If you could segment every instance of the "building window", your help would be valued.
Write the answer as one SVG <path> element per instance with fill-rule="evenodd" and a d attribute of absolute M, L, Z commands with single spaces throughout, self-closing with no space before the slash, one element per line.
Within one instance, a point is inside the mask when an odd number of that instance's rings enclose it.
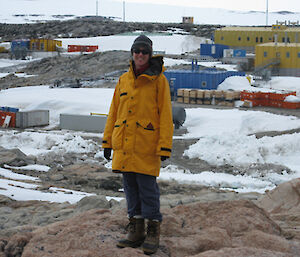
<path fill-rule="evenodd" d="M 247 41 L 250 41 L 250 37 L 247 37 Z"/>
<path fill-rule="evenodd" d="M 285 42 L 285 38 L 283 36 L 282 40 L 283 44 Z"/>
<path fill-rule="evenodd" d="M 289 58 L 290 56 L 290 52 L 286 52 L 286 58 Z"/>
<path fill-rule="evenodd" d="M 222 42 L 224 39 L 223 35 L 221 38 Z"/>
<path fill-rule="evenodd" d="M 238 37 L 238 41 L 241 41 L 241 37 Z"/>
<path fill-rule="evenodd" d="M 298 58 L 300 58 L 300 52 L 298 52 Z"/>
<path fill-rule="evenodd" d="M 264 52 L 264 57 L 267 57 L 267 52 Z"/>
<path fill-rule="evenodd" d="M 280 52 L 276 52 L 276 57 L 279 58 L 280 58 Z"/>
<path fill-rule="evenodd" d="M 263 37 L 260 37 L 260 41 L 262 44 L 263 40 Z"/>
<path fill-rule="evenodd" d="M 258 37 L 256 37 L 256 42 L 258 42 Z"/>
<path fill-rule="evenodd" d="M 207 82 L 206 81 L 202 81 L 202 87 L 205 88 L 206 88 L 207 84 Z"/>
<path fill-rule="evenodd" d="M 291 38 L 287 37 L 287 42 L 290 43 L 290 39 Z"/>

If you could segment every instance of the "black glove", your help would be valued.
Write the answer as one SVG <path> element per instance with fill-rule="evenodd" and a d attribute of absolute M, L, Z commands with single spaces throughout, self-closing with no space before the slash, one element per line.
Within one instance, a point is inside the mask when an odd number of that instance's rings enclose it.
<path fill-rule="evenodd" d="M 106 158 L 109 162 L 111 155 L 111 153 L 112 149 L 110 148 L 104 148 L 104 154 L 105 160 Z"/>
<path fill-rule="evenodd" d="M 166 156 L 160 156 L 162 162 L 163 161 L 164 161 L 170 157 Z"/>

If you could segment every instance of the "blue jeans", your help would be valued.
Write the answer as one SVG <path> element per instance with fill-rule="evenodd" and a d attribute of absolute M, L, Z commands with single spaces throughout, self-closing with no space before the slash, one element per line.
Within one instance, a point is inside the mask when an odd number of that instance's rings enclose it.
<path fill-rule="evenodd" d="M 123 172 L 123 184 L 127 202 L 128 216 L 132 217 L 140 214 L 143 218 L 155 220 L 162 221 L 162 215 L 160 212 L 160 193 L 158 185 L 155 176 L 153 176 L 142 174 L 130 172 Z"/>

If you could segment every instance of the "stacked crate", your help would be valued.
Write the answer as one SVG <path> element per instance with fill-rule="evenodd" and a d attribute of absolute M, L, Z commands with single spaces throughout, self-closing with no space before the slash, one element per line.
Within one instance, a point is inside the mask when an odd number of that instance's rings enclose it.
<path fill-rule="evenodd" d="M 177 92 L 177 102 L 182 103 L 203 105 L 201 104 L 208 105 L 216 105 L 233 107 L 236 100 L 240 100 L 240 92 L 238 91 L 233 91 L 211 90 L 189 89 L 178 89 Z"/>
<path fill-rule="evenodd" d="M 204 91 L 206 90 L 197 90 L 197 93 L 196 104 L 201 104 L 199 105 L 203 104 L 204 98 Z"/>
<path fill-rule="evenodd" d="M 177 102 L 179 103 L 183 103 L 184 101 L 184 89 L 178 89 L 177 92 Z"/>
<path fill-rule="evenodd" d="M 190 90 L 189 93 L 189 103 L 192 104 L 196 104 L 197 102 L 197 90 Z"/>
<path fill-rule="evenodd" d="M 211 104 L 212 98 L 211 100 L 212 95 L 212 91 L 208 90 L 204 90 L 203 95 L 203 103 L 204 105 L 208 105 Z"/>

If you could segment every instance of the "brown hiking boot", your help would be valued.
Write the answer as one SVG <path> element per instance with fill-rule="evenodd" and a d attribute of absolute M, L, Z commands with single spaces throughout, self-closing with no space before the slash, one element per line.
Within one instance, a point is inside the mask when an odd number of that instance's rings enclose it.
<path fill-rule="evenodd" d="M 145 226 L 144 219 L 142 218 L 137 218 L 131 217 L 133 218 L 129 218 L 129 223 L 127 226 L 127 230 L 128 232 L 125 239 L 118 241 L 117 246 L 118 247 L 122 248 L 126 247 L 130 247 L 134 248 L 138 247 L 144 242 L 145 236 Z"/>
<path fill-rule="evenodd" d="M 160 222 L 155 220 L 149 220 L 147 225 L 147 233 L 146 238 L 142 246 L 142 250 L 143 250 L 145 254 L 152 254 L 156 252 L 159 246 L 160 230 Z"/>

